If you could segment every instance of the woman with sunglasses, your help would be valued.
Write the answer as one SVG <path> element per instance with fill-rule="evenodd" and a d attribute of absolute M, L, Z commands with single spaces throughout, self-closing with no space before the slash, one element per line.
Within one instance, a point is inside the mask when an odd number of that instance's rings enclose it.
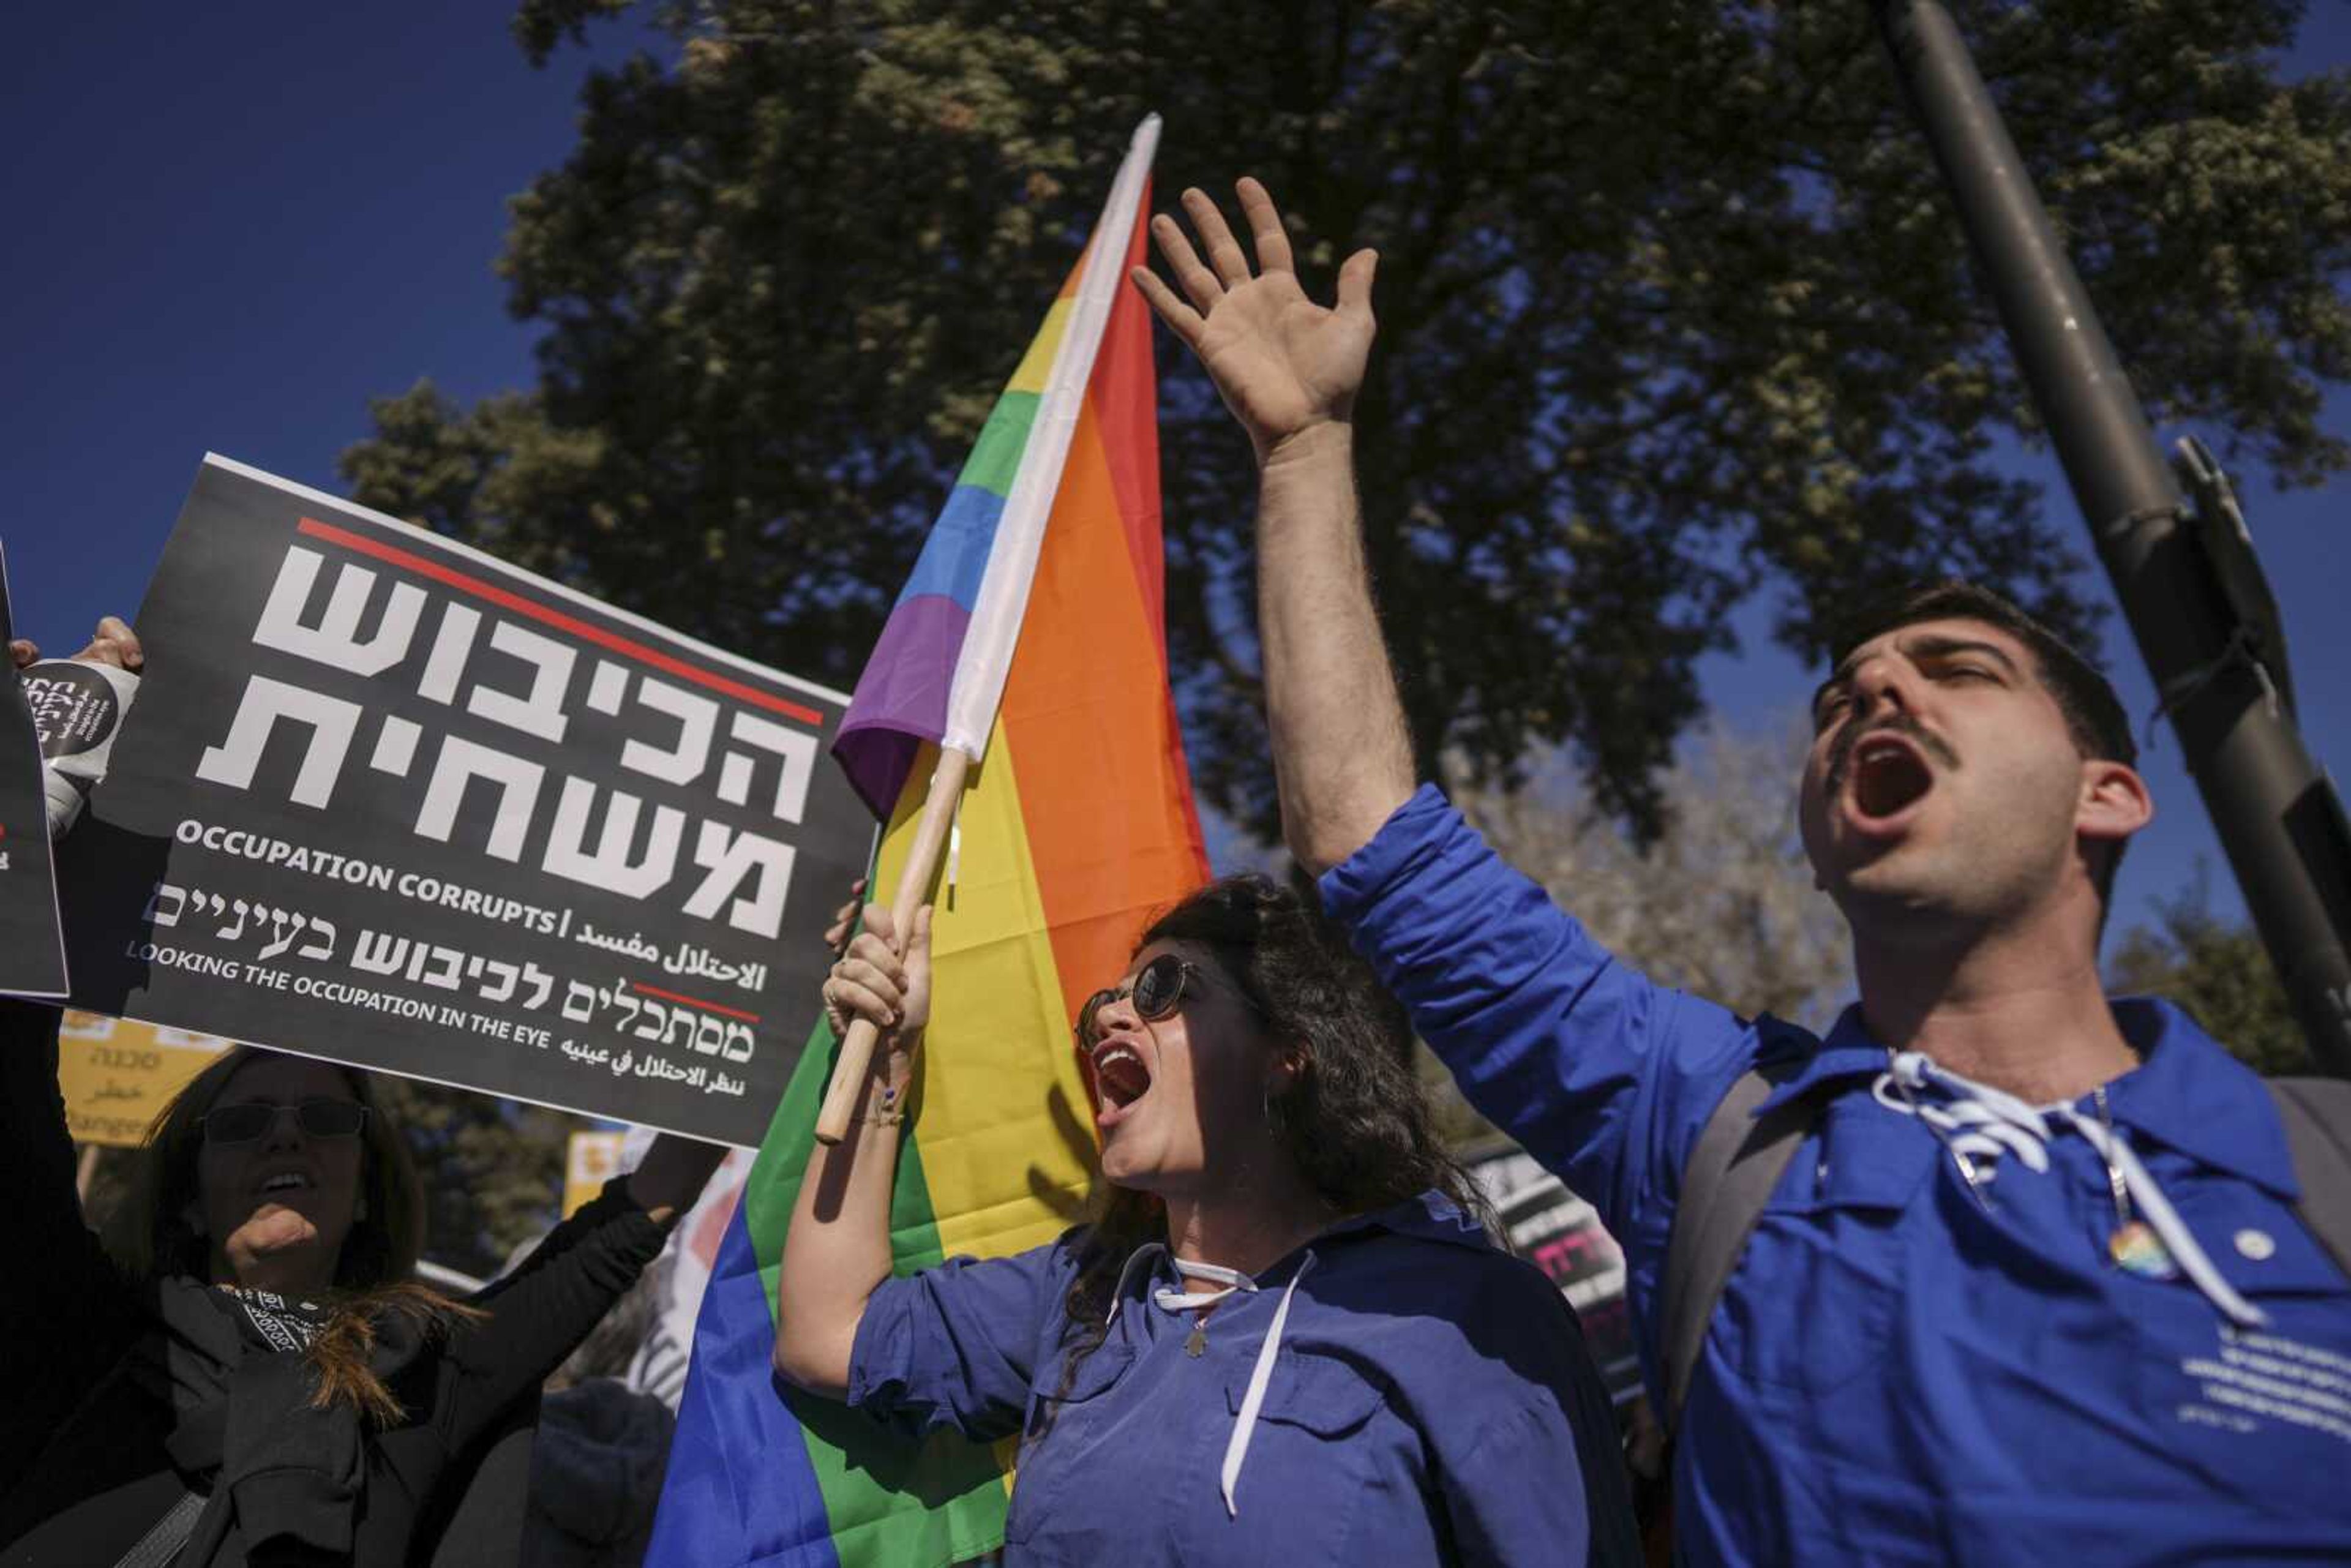
<path fill-rule="evenodd" d="M 1102 1172 L 1089 1220 L 1045 1249 L 890 1278 L 891 1191 L 929 998 L 927 910 L 895 956 L 892 913 L 877 904 L 824 988 L 836 1029 L 862 1015 L 883 1030 L 852 1136 L 812 1155 L 788 1237 L 780 1276 L 776 1365 L 784 1379 L 914 1434 L 946 1428 L 977 1441 L 1021 1441 L 1007 1526 L 1007 1563 L 1569 1563 L 1637 1562 L 1613 1416 L 1570 1310 L 1541 1274 L 1492 1245 L 1483 1200 L 1435 1136 L 1401 1014 L 1293 893 L 1260 877 L 1234 877 L 1194 893 L 1151 925 L 1125 976 L 1084 1004 L 1076 1029 L 1098 1090 Z"/>
<path fill-rule="evenodd" d="M 411 1279 L 423 1234 L 423 1194 L 401 1135 L 376 1103 L 364 1072 L 242 1046 L 225 1052 L 168 1105 L 151 1131 L 134 1186 L 99 1242 L 83 1225 L 57 1071 L 57 1012 L 0 999 L 0 1182 L 11 1196 L 12 1264 L 0 1281 L 0 1378 L 9 1406 L 0 1424 L 0 1561 L 15 1568 L 146 1563 L 206 1568 L 248 1563 L 512 1563 L 519 1548 L 528 1433 L 539 1386 L 662 1249 L 668 1221 L 695 1197 L 724 1151 L 669 1137 L 551 1236 L 521 1268 L 465 1303 L 451 1301 Z M 111 618 L 82 656 L 137 666 L 137 639 Z"/>

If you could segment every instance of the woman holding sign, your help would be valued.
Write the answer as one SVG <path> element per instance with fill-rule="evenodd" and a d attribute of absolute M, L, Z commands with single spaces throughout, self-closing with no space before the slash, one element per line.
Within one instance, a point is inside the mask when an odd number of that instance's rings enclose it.
<path fill-rule="evenodd" d="M 976 1441 L 1022 1440 L 1007 1527 L 1008 1563 L 1636 1562 L 1614 1420 L 1569 1309 L 1539 1271 L 1496 1250 L 1479 1219 L 1485 1206 L 1434 1134 L 1401 1015 L 1293 893 L 1249 876 L 1202 888 L 1154 923 L 1123 977 L 1088 1001 L 1076 1024 L 1099 1089 L 1102 1178 L 1092 1221 L 1036 1251 L 890 1278 L 889 1208 L 914 1057 L 928 1012 L 928 911 L 916 915 L 904 959 L 893 955 L 893 916 L 879 904 L 825 987 L 836 1030 L 862 1016 L 883 1030 L 852 1136 L 815 1152 L 800 1189 L 781 1267 L 776 1363 L 784 1378 L 914 1433 L 946 1427 Z"/>
<path fill-rule="evenodd" d="M 16 1264 L 1 1291 L 9 1417 L 0 1424 L 0 1557 L 11 1565 L 149 1563 L 203 1568 L 265 1562 L 497 1563 L 515 1560 L 526 1468 L 517 1448 L 494 1460 L 512 1495 L 473 1485 L 502 1436 L 528 1428 L 539 1386 L 661 1249 L 670 1219 L 693 1203 L 724 1150 L 668 1136 L 559 1228 L 517 1270 L 466 1303 L 451 1301 L 411 1279 L 423 1236 L 423 1197 L 401 1137 L 356 1070 L 243 1047 L 225 1052 L 168 1106 L 151 1133 L 139 1186 L 116 1218 L 111 1256 L 82 1224 L 63 1103 L 56 1082 L 57 1012 L 0 1000 L 0 1182 L 11 1196 Z M 137 667 L 140 649 L 128 627 L 110 618 L 83 656 Z"/>

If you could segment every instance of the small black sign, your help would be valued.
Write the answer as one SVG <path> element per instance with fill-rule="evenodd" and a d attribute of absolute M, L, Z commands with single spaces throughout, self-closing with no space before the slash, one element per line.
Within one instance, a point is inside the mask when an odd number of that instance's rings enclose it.
<path fill-rule="evenodd" d="M 61 998 L 68 989 L 67 960 L 60 935 L 56 880 L 47 826 L 40 737 L 21 674 L 8 660 L 0 674 L 0 992 L 40 998 Z M 0 551 L 0 649 L 14 636 L 5 557 Z"/>

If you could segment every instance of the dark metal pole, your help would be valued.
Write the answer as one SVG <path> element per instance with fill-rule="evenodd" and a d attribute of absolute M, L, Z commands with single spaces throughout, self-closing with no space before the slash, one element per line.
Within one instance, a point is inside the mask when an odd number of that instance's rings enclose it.
<path fill-rule="evenodd" d="M 2281 639 L 2264 654 L 2217 579 L 2211 550 L 2199 542 L 2199 520 L 2159 453 L 2143 412 L 1949 12 L 1937 0 L 1874 0 L 1886 45 L 1952 194 L 2022 369 L 2202 795 L 2255 924 L 2320 1067 L 2351 1077 L 2351 840 L 2338 796 L 2305 750 L 2292 715 Z"/>

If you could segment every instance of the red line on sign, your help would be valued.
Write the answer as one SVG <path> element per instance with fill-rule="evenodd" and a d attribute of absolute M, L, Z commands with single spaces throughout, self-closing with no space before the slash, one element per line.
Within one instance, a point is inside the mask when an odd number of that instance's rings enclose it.
<path fill-rule="evenodd" d="M 590 624 L 415 553 L 305 516 L 299 520 L 298 531 L 402 567 L 619 653 L 722 694 L 821 728 L 823 717 L 817 711 L 684 662 L 643 644 Z"/>
<path fill-rule="evenodd" d="M 758 1015 L 646 985 L 641 982 L 630 981 L 632 988 L 640 993 L 658 998 L 667 1001 L 682 1003 L 756 1024 L 760 1021 Z"/>

